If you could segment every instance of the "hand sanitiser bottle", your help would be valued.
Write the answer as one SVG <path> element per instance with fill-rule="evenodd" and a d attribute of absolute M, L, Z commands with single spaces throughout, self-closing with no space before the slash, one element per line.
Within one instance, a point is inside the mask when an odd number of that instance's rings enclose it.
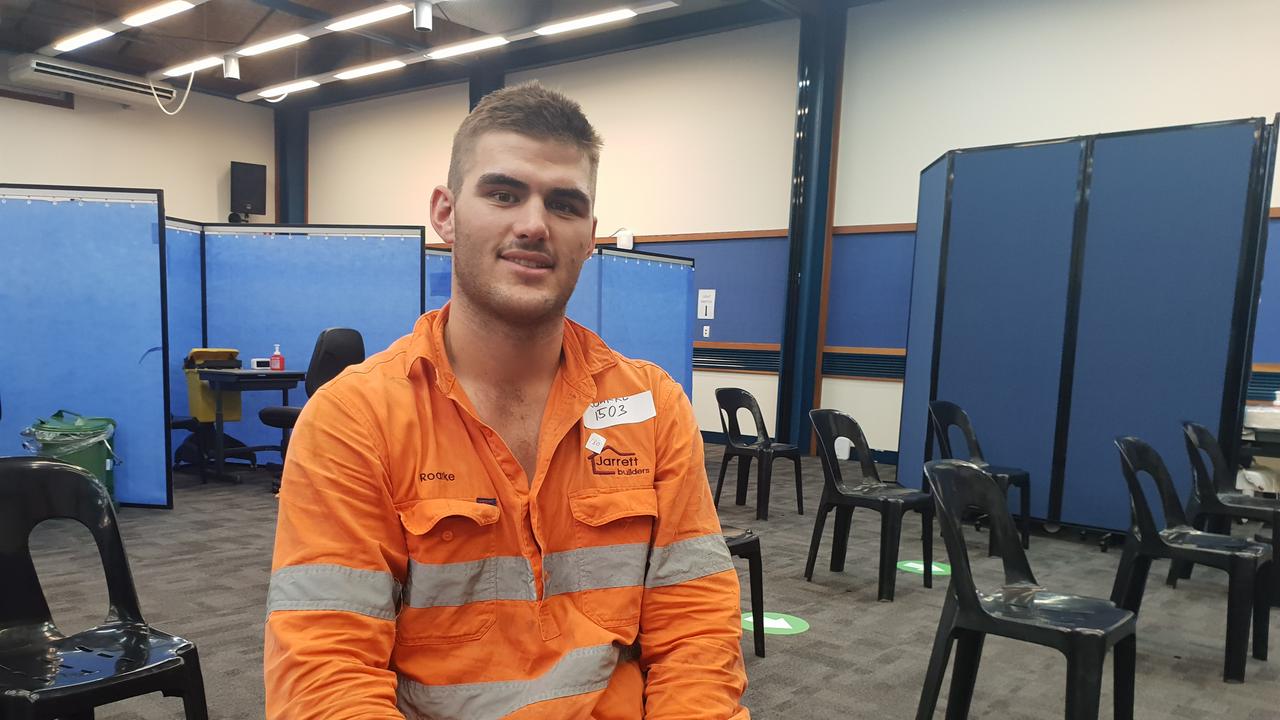
<path fill-rule="evenodd" d="M 285 368 L 285 361 L 284 356 L 280 353 L 280 344 L 275 344 L 273 353 L 270 357 L 270 369 L 274 371 L 283 371 Z"/>

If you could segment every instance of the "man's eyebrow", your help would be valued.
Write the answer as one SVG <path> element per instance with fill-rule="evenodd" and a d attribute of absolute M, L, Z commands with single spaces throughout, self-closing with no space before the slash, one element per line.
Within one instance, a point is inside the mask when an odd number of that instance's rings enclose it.
<path fill-rule="evenodd" d="M 583 204 L 589 207 L 592 203 L 589 197 L 583 190 L 574 187 L 568 188 L 554 188 L 547 194 L 551 198 L 565 200 Z"/>
<path fill-rule="evenodd" d="M 528 184 L 511 176 L 501 173 L 487 173 L 480 176 L 477 182 L 477 186 L 503 186 L 522 191 L 526 191 L 530 188 Z"/>

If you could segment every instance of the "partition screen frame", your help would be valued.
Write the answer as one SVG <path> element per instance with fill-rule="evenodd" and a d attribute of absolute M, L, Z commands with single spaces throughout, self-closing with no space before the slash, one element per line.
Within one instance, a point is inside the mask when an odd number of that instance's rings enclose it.
<path fill-rule="evenodd" d="M 161 423 L 164 442 L 165 502 L 161 504 L 119 502 L 122 507 L 133 507 L 173 509 L 173 476 L 172 457 L 173 453 L 169 413 L 171 398 L 169 375 L 170 353 L 168 331 L 166 216 L 163 189 L 145 188 L 9 183 L 0 183 L 0 191 L 30 190 L 37 191 L 33 195 L 42 192 L 73 198 L 80 194 L 87 195 L 107 193 L 117 193 L 129 195 L 154 195 L 156 200 L 157 247 L 159 279 L 162 399 Z"/>

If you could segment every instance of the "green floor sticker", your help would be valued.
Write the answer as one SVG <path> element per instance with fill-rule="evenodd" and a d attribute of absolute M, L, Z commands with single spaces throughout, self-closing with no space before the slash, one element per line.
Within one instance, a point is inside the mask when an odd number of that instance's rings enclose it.
<path fill-rule="evenodd" d="M 765 634 L 780 635 L 793 635 L 806 632 L 810 627 L 807 621 L 795 616 L 779 613 L 765 612 L 763 620 Z M 742 613 L 742 627 L 748 631 L 754 631 L 753 616 L 751 612 Z"/>
<path fill-rule="evenodd" d="M 901 561 L 896 564 L 899 571 L 915 574 L 923 575 L 925 568 L 923 561 Z M 935 562 L 932 565 L 932 575 L 950 576 L 951 572 L 950 564 Z"/>

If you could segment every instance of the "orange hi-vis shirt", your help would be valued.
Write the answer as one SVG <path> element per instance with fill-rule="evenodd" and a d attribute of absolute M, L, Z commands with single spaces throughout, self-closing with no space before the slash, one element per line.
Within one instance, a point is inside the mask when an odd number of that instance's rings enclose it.
<path fill-rule="evenodd" d="M 530 481 L 501 438 L 479 419 L 448 364 L 443 339 L 447 308 L 420 317 L 412 333 L 327 384 L 306 403 L 291 440 L 281 493 L 265 640 L 266 711 L 271 720 L 406 718 L 432 720 L 697 718 L 747 720 L 740 700 L 746 684 L 741 648 L 739 583 L 724 542 L 706 479 L 701 438 L 683 389 L 655 364 L 623 358 L 586 329 L 565 320 L 562 360 L 542 417 L 535 475 Z"/>

